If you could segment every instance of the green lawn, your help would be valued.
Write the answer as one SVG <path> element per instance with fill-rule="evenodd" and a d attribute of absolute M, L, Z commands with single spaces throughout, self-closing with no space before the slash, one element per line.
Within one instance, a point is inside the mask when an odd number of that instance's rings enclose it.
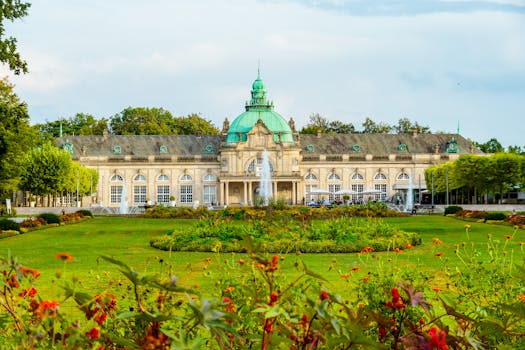
<path fill-rule="evenodd" d="M 66 275 L 77 275 L 87 289 L 99 290 L 105 288 L 110 280 L 118 281 L 121 277 L 113 266 L 98 258 L 99 255 L 108 255 L 121 260 L 141 271 L 152 271 L 159 268 L 159 259 L 172 263 L 174 274 L 178 276 L 182 285 L 190 286 L 199 285 L 204 294 L 213 283 L 213 279 L 225 258 L 234 261 L 241 256 L 232 254 L 167 252 L 154 249 L 149 246 L 149 241 L 152 236 L 166 233 L 176 227 L 186 227 L 191 230 L 196 221 L 191 220 L 151 219 L 116 217 L 100 217 L 70 225 L 34 231 L 21 235 L 0 240 L 0 255 L 7 255 L 8 251 L 17 256 L 22 264 L 38 269 L 42 274 L 38 283 L 43 292 L 54 293 L 56 272 L 63 272 L 64 264 L 54 257 L 57 253 L 66 252 L 72 255 L 76 260 L 66 263 Z M 388 252 L 365 255 L 357 254 L 289 254 L 283 264 L 283 270 L 293 273 L 292 263 L 302 259 L 310 269 L 322 275 L 330 281 L 330 288 L 339 291 L 346 287 L 340 273 L 347 273 L 352 267 L 360 266 L 359 274 L 366 274 L 368 270 L 397 269 L 431 271 L 440 271 L 449 266 L 463 266 L 454 253 L 455 245 L 468 241 L 465 224 L 471 225 L 467 247 L 474 245 L 480 253 L 478 260 L 489 259 L 487 246 L 489 233 L 493 238 L 492 242 L 508 252 L 508 257 L 522 263 L 525 256 L 522 247 L 516 243 L 525 240 L 525 230 L 514 231 L 513 227 L 479 223 L 469 223 L 452 218 L 440 216 L 415 216 L 411 217 L 383 219 L 389 223 L 404 230 L 421 233 L 423 245 L 398 253 Z M 204 269 L 206 257 L 213 257 L 210 269 Z M 432 243 L 433 238 L 439 238 L 443 243 L 439 245 Z M 505 235 L 514 235 L 512 240 L 504 238 Z M 434 257 L 439 252 L 445 253 L 442 257 Z"/>

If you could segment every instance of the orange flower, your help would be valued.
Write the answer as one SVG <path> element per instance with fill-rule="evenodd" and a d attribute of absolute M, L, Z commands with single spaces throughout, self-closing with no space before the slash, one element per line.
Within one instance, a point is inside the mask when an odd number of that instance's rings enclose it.
<path fill-rule="evenodd" d="M 350 276 L 350 274 L 346 273 L 348 274 L 341 274 L 340 278 L 341 277 L 343 279 L 348 280 L 348 279 Z"/>
<path fill-rule="evenodd" d="M 65 261 L 70 261 L 74 260 L 72 256 L 70 254 L 66 253 L 58 253 L 55 257 L 58 259 Z"/>
<path fill-rule="evenodd" d="M 208 257 L 204 259 L 206 260 L 204 261 L 208 262 L 212 261 L 212 258 L 210 257 Z"/>
<path fill-rule="evenodd" d="M 356 266 L 351 269 L 352 272 L 356 272 L 360 270 L 360 266 Z"/>
<path fill-rule="evenodd" d="M 19 288 L 20 286 L 20 285 L 17 278 L 15 274 L 11 274 L 8 278 L 7 280 L 7 284 L 12 288 Z"/>
<path fill-rule="evenodd" d="M 369 282 L 369 277 L 366 277 L 362 278 L 362 281 L 367 282 Z"/>
<path fill-rule="evenodd" d="M 525 243 L 523 242 L 517 242 L 518 245 L 523 246 Z"/>
<path fill-rule="evenodd" d="M 437 287 L 433 287 L 432 290 L 436 292 L 438 292 L 442 291 L 442 289 Z"/>
<path fill-rule="evenodd" d="M 433 238 L 432 240 L 432 244 L 433 243 L 437 245 L 441 245 L 442 243 L 442 241 L 441 240 L 437 238 Z"/>
<path fill-rule="evenodd" d="M 37 278 L 40 276 L 40 272 L 38 270 L 27 267 L 24 266 L 19 269 L 19 272 L 25 276 L 26 277 L 29 275 L 33 276 L 31 277 L 33 278 Z"/>
<path fill-rule="evenodd" d="M 236 287 L 230 286 L 226 288 L 226 290 L 225 288 L 223 292 L 226 293 L 230 292 L 236 289 L 234 288 Z"/>
<path fill-rule="evenodd" d="M 364 248 L 363 248 L 361 252 L 362 253 L 366 253 L 373 252 L 374 250 L 374 248 L 369 246 L 368 246 Z"/>
<path fill-rule="evenodd" d="M 504 238 L 509 239 L 509 240 L 514 238 L 510 235 L 504 235 Z"/>
<path fill-rule="evenodd" d="M 244 265 L 245 264 L 245 260 L 243 259 L 238 259 L 237 261 L 240 265 Z"/>
<path fill-rule="evenodd" d="M 59 309 L 59 304 L 58 302 L 53 300 L 47 301 L 45 300 L 38 304 L 34 310 L 34 314 L 42 318 L 46 316 L 55 316 L 57 313 Z"/>
<path fill-rule="evenodd" d="M 433 255 L 436 257 L 440 257 L 444 256 L 445 253 L 443 252 L 438 252 Z"/>
<path fill-rule="evenodd" d="M 409 249 L 414 248 L 416 247 L 414 246 L 413 245 L 409 243 L 410 244 L 407 244 L 405 245 L 405 249 Z"/>
<path fill-rule="evenodd" d="M 525 302 L 525 294 L 521 295 L 518 295 L 517 298 L 518 299 L 522 301 L 524 304 Z"/>
<path fill-rule="evenodd" d="M 403 250 L 399 248 L 395 248 L 394 250 L 393 248 L 393 252 L 398 253 L 402 253 L 403 251 Z"/>

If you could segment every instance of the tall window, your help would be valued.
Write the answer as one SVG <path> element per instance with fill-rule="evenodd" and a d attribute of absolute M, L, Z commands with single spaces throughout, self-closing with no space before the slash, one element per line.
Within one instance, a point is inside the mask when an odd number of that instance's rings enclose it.
<path fill-rule="evenodd" d="M 352 191 L 358 192 L 357 194 L 353 194 L 352 196 L 352 200 L 355 202 L 362 202 L 363 198 L 363 194 L 362 193 L 364 190 L 364 184 L 352 184 L 351 187 Z"/>
<path fill-rule="evenodd" d="M 193 192 L 192 177 L 187 174 L 183 174 L 180 179 L 181 183 L 180 188 L 179 199 L 181 203 L 192 203 L 193 201 Z"/>
<path fill-rule="evenodd" d="M 388 179 L 387 178 L 385 174 L 381 172 L 380 172 L 375 175 L 374 179 L 375 181 L 379 181 L 381 183 L 375 183 L 373 188 L 377 191 L 382 191 L 379 193 L 374 194 L 375 200 L 386 200 L 387 194 L 387 184 L 384 182 Z"/>
<path fill-rule="evenodd" d="M 340 197 L 340 195 L 333 194 L 336 192 L 340 190 L 341 190 L 341 185 L 340 176 L 335 173 L 331 173 L 328 177 L 328 182 L 329 180 L 328 187 L 328 191 L 332 193 L 329 194 L 329 201 L 332 202 Z"/>
<path fill-rule="evenodd" d="M 170 199 L 170 186 L 168 185 L 158 185 L 157 188 L 157 203 L 162 204 L 164 204 L 169 203 Z"/>
<path fill-rule="evenodd" d="M 385 184 L 375 184 L 374 187 L 375 190 L 380 191 L 382 192 L 380 193 L 375 194 L 375 199 L 378 201 L 385 201 L 387 197 L 387 185 Z"/>
<path fill-rule="evenodd" d="M 217 179 L 215 175 L 209 174 L 204 177 L 203 198 L 203 202 L 207 204 L 216 204 L 217 202 L 217 188 L 216 183 Z"/>
<path fill-rule="evenodd" d="M 133 189 L 133 202 L 136 204 L 145 204 L 146 202 L 146 186 L 144 185 L 135 185 Z"/>
<path fill-rule="evenodd" d="M 305 196 L 306 204 L 312 200 L 318 199 L 316 198 L 319 196 L 315 195 L 311 195 L 310 192 L 315 190 L 319 187 L 318 186 L 317 184 L 306 184 L 305 187 Z"/>
<path fill-rule="evenodd" d="M 110 203 L 115 204 L 120 203 L 122 194 L 122 189 L 123 189 L 122 185 L 112 185 L 110 188 Z"/>
<path fill-rule="evenodd" d="M 116 204 L 121 202 L 122 193 L 124 184 L 124 180 L 122 176 L 115 174 L 110 178 L 110 182 L 114 183 L 110 186 L 110 203 L 112 204 Z"/>
<path fill-rule="evenodd" d="M 402 172 L 404 173 L 399 174 L 397 178 L 397 180 L 409 180 L 410 178 L 410 176 L 406 173 Z"/>

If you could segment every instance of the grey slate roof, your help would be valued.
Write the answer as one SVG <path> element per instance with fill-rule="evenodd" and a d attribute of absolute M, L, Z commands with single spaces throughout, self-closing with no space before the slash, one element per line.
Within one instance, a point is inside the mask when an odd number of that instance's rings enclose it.
<path fill-rule="evenodd" d="M 445 153 L 449 141 L 455 137 L 459 150 L 459 154 L 471 153 L 476 154 L 484 154 L 476 148 L 471 148 L 471 142 L 457 134 L 419 134 L 415 136 L 408 134 L 321 134 L 320 136 L 308 134 L 300 134 L 299 138 L 303 156 L 352 154 L 358 156 L 369 154 L 376 156 L 386 156 L 390 154 L 410 154 L 435 153 L 435 145 L 439 145 L 439 153 Z M 112 135 L 108 136 L 64 136 L 56 140 L 57 145 L 61 147 L 67 142 L 71 143 L 73 147 L 73 157 L 86 156 L 123 156 L 130 155 L 136 157 L 159 156 L 217 156 L 220 150 L 221 136 L 213 135 Z M 399 151 L 398 146 L 402 144 L 406 145 L 406 151 Z M 121 151 L 119 155 L 114 152 L 114 146 L 119 146 Z M 166 146 L 167 153 L 161 153 L 161 146 Z M 354 150 L 354 145 L 359 145 L 359 151 Z"/>
<path fill-rule="evenodd" d="M 460 135 L 456 134 L 419 134 L 415 136 L 411 134 L 321 134 L 320 136 L 309 134 L 300 134 L 299 137 L 303 155 L 317 155 L 321 154 L 330 155 L 350 154 L 361 155 L 372 154 L 378 156 L 386 156 L 390 154 L 411 154 L 434 153 L 436 144 L 439 145 L 439 153 L 445 153 L 446 151 L 448 142 L 454 137 L 457 143 L 459 150 L 459 154 L 471 153 L 476 154 L 484 154 L 476 148 L 471 151 L 471 142 Z M 406 145 L 406 152 L 398 150 L 398 146 L 402 144 Z M 352 147 L 359 144 L 359 151 L 355 152 Z M 313 148 L 307 146 L 312 144 Z"/>
<path fill-rule="evenodd" d="M 217 156 L 220 143 L 220 136 L 204 135 L 200 136 L 194 135 L 110 135 L 106 137 L 102 136 L 65 136 L 57 139 L 56 141 L 59 146 L 63 146 L 68 140 L 73 146 L 73 157 L 84 156 L 112 156 L 116 155 L 113 150 L 113 146 L 119 146 L 121 151 L 120 156 L 124 156 L 128 155 L 142 157 L 161 155 L 192 156 L 196 155 L 207 156 Z M 167 153 L 163 154 L 160 152 L 161 146 L 167 146 Z M 207 151 L 207 147 L 211 152 Z"/>

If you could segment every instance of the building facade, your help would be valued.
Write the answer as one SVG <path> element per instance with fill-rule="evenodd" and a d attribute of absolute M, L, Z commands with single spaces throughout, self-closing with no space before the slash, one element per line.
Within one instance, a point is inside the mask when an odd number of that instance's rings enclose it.
<path fill-rule="evenodd" d="M 430 166 L 455 159 L 465 153 L 482 154 L 469 141 L 457 134 L 320 134 L 312 135 L 300 134 L 296 131 L 293 119 L 286 120 L 274 110 L 273 102 L 267 99 L 265 85 L 259 75 L 252 85 L 251 98 L 245 105 L 245 111 L 230 123 L 226 118 L 220 135 L 137 135 L 69 136 L 56 139 L 59 146 L 68 150 L 74 159 L 84 166 L 97 169 L 99 177 L 96 193 L 82 201 L 83 206 L 119 207 L 124 200 L 130 207 L 139 207 L 148 204 L 157 204 L 190 206 L 201 205 L 252 205 L 256 202 L 261 183 L 260 176 L 265 151 L 270 164 L 272 197 L 293 205 L 306 203 L 311 200 L 327 199 L 331 201 L 342 198 L 345 193 L 354 201 L 369 200 L 390 200 L 398 196 L 403 197 L 409 188 L 421 191 L 427 188 L 424 177 L 425 169 Z"/>

